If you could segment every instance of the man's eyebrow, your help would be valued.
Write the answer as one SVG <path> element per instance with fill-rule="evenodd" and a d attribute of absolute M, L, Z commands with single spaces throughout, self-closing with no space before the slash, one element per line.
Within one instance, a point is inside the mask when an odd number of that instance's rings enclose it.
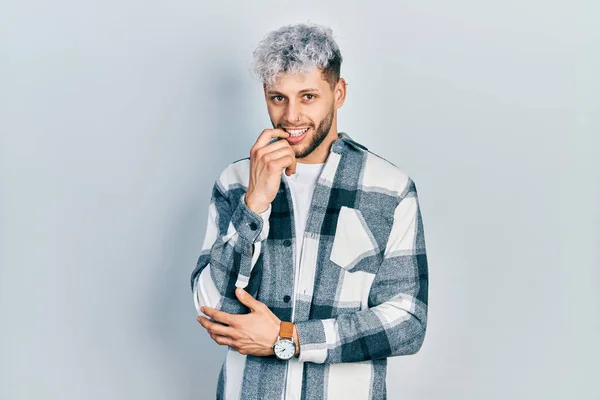
<path fill-rule="evenodd" d="M 309 88 L 301 90 L 298 93 L 300 94 L 308 92 L 319 92 L 319 90 L 314 88 Z M 266 92 L 270 95 L 276 94 L 279 95 L 285 96 L 284 94 L 274 90 L 269 90 Z"/>

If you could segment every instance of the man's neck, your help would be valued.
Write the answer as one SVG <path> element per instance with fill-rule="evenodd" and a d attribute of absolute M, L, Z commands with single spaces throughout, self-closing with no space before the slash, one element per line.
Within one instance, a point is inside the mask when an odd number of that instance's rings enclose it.
<path fill-rule="evenodd" d="M 330 153 L 333 142 L 339 138 L 338 136 L 337 127 L 332 126 L 331 130 L 324 141 L 311 153 L 307 156 L 303 158 L 297 160 L 298 163 L 309 164 L 320 164 L 325 163 Z"/>

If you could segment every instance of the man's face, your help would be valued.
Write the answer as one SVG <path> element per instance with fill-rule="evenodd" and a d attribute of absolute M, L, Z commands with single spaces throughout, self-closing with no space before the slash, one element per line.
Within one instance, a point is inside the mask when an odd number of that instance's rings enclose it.
<path fill-rule="evenodd" d="M 286 130 L 291 135 L 286 140 L 291 144 L 297 158 L 305 158 L 321 145 L 327 137 L 335 120 L 336 103 L 334 95 L 336 88 L 332 89 L 327 81 L 323 79 L 320 69 L 316 68 L 309 73 L 297 74 L 280 73 L 277 81 L 265 88 L 265 95 L 268 111 L 273 127 Z M 338 137 L 327 140 L 327 142 L 334 141 Z"/>

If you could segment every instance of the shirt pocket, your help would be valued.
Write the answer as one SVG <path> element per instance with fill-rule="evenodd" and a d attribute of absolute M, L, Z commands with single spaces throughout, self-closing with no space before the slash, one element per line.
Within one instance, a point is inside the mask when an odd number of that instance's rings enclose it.
<path fill-rule="evenodd" d="M 336 226 L 330 257 L 330 261 L 348 271 L 355 271 L 360 270 L 368 272 L 374 272 L 381 262 L 380 255 L 380 249 L 375 238 L 364 217 L 362 212 L 358 209 L 345 206 L 341 206 Z"/>

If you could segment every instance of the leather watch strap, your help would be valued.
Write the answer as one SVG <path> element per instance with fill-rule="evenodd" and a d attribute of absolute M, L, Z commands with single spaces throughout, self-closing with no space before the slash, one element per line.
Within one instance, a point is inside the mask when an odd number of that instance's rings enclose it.
<path fill-rule="evenodd" d="M 293 338 L 293 328 L 294 324 L 291 322 L 286 322 L 282 321 L 280 325 L 280 332 L 279 336 L 282 338 Z"/>

